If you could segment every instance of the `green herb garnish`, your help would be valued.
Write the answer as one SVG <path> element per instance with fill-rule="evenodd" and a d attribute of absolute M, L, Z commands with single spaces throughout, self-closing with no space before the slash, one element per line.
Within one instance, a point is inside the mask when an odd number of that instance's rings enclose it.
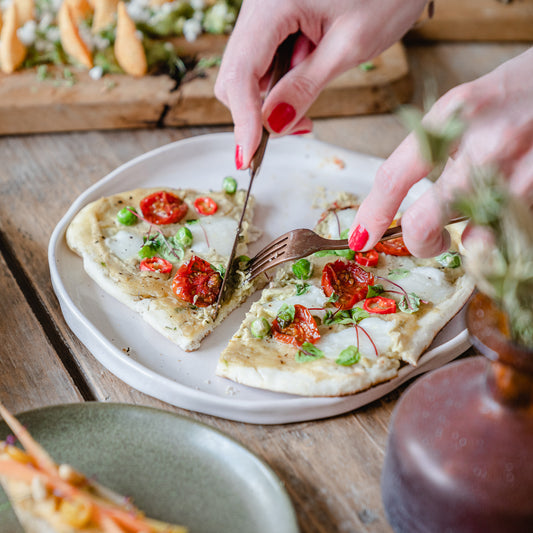
<path fill-rule="evenodd" d="M 299 296 L 304 294 L 308 292 L 310 287 L 310 284 L 304 282 L 302 283 L 298 283 L 296 286 L 296 295 Z"/>
<path fill-rule="evenodd" d="M 349 310 L 339 310 L 333 311 L 327 310 L 323 320 L 324 325 L 338 324 L 349 325 L 353 325 L 357 324 L 364 319 L 370 317 L 369 313 L 363 309 L 359 307 L 355 307 Z"/>
<path fill-rule="evenodd" d="M 309 260 L 304 258 L 295 262 L 292 266 L 292 270 L 295 277 L 300 280 L 306 280 L 311 276 L 312 272 L 312 266 Z"/>
<path fill-rule="evenodd" d="M 368 71 L 372 70 L 376 68 L 376 65 L 371 61 L 367 61 L 360 64 L 359 65 L 359 69 L 363 70 L 364 71 Z"/>
<path fill-rule="evenodd" d="M 401 268 L 395 269 L 394 269 L 388 272 L 388 279 L 393 280 L 397 280 L 402 279 L 410 275 L 410 271 L 406 269 Z"/>
<path fill-rule="evenodd" d="M 378 284 L 374 285 L 370 285 L 368 286 L 366 298 L 371 298 L 377 296 L 378 296 L 384 292 L 384 288 L 382 284 Z"/>
<path fill-rule="evenodd" d="M 349 249 L 345 249 L 341 250 L 324 250 L 318 251 L 314 253 L 315 256 L 320 257 L 331 255 L 342 257 L 351 260 L 353 260 L 355 256 L 355 252 L 353 250 Z"/>
<path fill-rule="evenodd" d="M 343 350 L 342 350 L 335 362 L 340 365 L 345 366 L 351 366 L 359 362 L 361 354 L 356 346 L 349 346 Z"/>
<path fill-rule="evenodd" d="M 304 363 L 324 358 L 324 354 L 323 351 L 317 348 L 309 342 L 304 342 L 301 347 L 299 351 L 295 356 L 295 360 L 300 363 Z"/>
<path fill-rule="evenodd" d="M 284 303 L 280 308 L 277 313 L 276 318 L 281 329 L 285 328 L 293 322 L 295 317 L 295 309 L 294 305 L 289 305 L 291 304 Z"/>
<path fill-rule="evenodd" d="M 193 241 L 193 237 L 192 233 L 188 227 L 184 226 L 180 228 L 176 234 L 176 238 L 181 245 L 185 247 L 189 247 L 192 245 Z"/>
<path fill-rule="evenodd" d="M 445 252 L 435 258 L 438 263 L 445 267 L 450 268 L 456 268 L 460 267 L 462 263 L 461 260 L 460 254 L 456 252 Z"/>
<path fill-rule="evenodd" d="M 403 312 L 409 313 L 411 314 L 419 310 L 421 301 L 420 297 L 414 293 L 410 292 L 407 296 L 403 296 L 398 304 L 398 308 Z"/>

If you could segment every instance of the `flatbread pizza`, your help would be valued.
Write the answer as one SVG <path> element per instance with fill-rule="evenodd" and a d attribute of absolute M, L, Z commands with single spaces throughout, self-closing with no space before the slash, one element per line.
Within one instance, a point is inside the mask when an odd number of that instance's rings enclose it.
<path fill-rule="evenodd" d="M 419 259 L 410 255 L 401 238 L 381 243 L 369 252 L 356 254 L 350 250 L 317 253 L 281 268 L 247 314 L 242 324 L 220 356 L 216 371 L 217 375 L 245 385 L 281 392 L 309 396 L 336 396 L 353 394 L 395 377 L 402 365 L 415 364 L 436 335 L 462 307 L 474 288 L 462 267 L 459 253 L 461 225 L 449 226 L 453 243 L 450 251 L 437 258 Z M 344 195 L 323 214 L 315 230 L 324 237 L 337 239 L 344 237 L 357 211 L 357 201 L 353 196 Z"/>
<path fill-rule="evenodd" d="M 67 229 L 66 238 L 68 246 L 82 257 L 85 271 L 104 290 L 135 311 L 155 329 L 185 351 L 199 349 L 200 341 L 255 290 L 256 284 L 247 282 L 241 272 L 237 271 L 237 282 L 230 298 L 224 301 L 215 317 L 216 302 L 237 229 L 246 191 L 236 189 L 235 180 L 220 191 L 201 192 L 190 189 L 136 189 L 100 199 L 89 204 L 76 215 Z M 260 232 L 251 225 L 254 198 L 250 198 L 237 249 L 237 257 L 246 252 L 248 242 L 257 238 Z"/>
<path fill-rule="evenodd" d="M 0 441 L 0 484 L 6 493 L 18 519 L 26 533 L 113 533 L 139 531 L 150 533 L 187 533 L 187 528 L 148 518 L 127 498 L 109 489 L 66 464 L 57 464 L 50 456 L 32 437 L 25 427 L 0 403 L 0 413 L 23 447 L 15 446 L 15 439 Z"/>

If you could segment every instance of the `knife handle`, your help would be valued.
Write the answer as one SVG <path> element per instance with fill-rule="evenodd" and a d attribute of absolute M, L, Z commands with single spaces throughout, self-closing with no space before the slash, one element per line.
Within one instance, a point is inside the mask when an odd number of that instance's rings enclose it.
<path fill-rule="evenodd" d="M 273 60 L 272 71 L 268 87 L 265 96 L 266 96 L 277 83 L 290 69 L 294 45 L 298 36 L 298 32 L 290 35 L 281 43 L 276 52 Z M 263 127 L 260 143 L 250 163 L 251 179 L 256 175 L 263 159 L 269 137 L 269 132 Z"/>

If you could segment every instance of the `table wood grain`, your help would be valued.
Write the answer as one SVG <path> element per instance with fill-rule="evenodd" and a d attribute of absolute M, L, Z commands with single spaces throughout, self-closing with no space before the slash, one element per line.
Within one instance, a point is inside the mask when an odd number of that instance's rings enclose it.
<path fill-rule="evenodd" d="M 0 137 L 0 339 L 0 398 L 14 413 L 51 404 L 87 401 L 122 402 L 157 407 L 189 416 L 227 433 L 241 442 L 269 464 L 284 482 L 296 509 L 302 532 L 350 532 L 391 533 L 381 502 L 379 480 L 387 439 L 387 429 L 394 406 L 405 386 L 383 398 L 354 412 L 319 421 L 267 426 L 239 423 L 176 408 L 134 390 L 107 371 L 79 341 L 66 325 L 51 285 L 47 259 L 48 240 L 56 224 L 79 194 L 119 165 L 142 153 L 167 143 L 195 135 L 229 130 L 225 127 L 188 128 L 49 134 Z M 421 102 L 426 80 L 433 80 L 437 97 L 456 84 L 483 74 L 527 47 L 519 44 L 436 44 L 428 46 L 409 47 L 409 57 L 415 76 L 415 102 Z M 315 137 L 348 148 L 386 158 L 406 133 L 393 114 L 322 120 L 315 124 Z"/>

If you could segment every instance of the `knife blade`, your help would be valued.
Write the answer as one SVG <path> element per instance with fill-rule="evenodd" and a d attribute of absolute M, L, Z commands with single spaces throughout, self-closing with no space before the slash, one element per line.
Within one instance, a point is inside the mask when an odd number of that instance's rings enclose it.
<path fill-rule="evenodd" d="M 235 259 L 236 251 L 242 228 L 248 202 L 254 180 L 260 169 L 264 156 L 269 138 L 269 132 L 263 127 L 260 143 L 252 158 L 249 169 L 249 181 L 247 190 L 231 251 L 227 264 L 225 274 L 223 277 L 213 316 L 213 320 L 215 320 L 229 288 L 228 282 L 232 274 Z M 278 48 L 273 61 L 271 78 L 265 96 L 269 93 L 272 88 L 290 68 L 292 53 L 297 34 L 292 34 L 284 40 Z"/>

